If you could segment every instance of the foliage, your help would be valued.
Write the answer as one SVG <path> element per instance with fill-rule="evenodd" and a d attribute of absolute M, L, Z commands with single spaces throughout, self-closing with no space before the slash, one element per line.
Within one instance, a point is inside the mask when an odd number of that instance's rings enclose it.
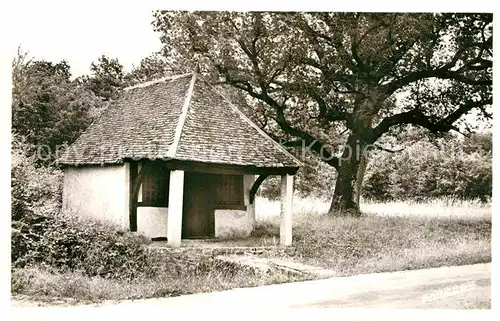
<path fill-rule="evenodd" d="M 92 62 L 90 68 L 91 73 L 90 76 L 83 76 L 78 79 L 78 82 L 82 83 L 86 88 L 105 101 L 109 101 L 117 98 L 125 86 L 126 88 L 125 73 L 122 66 L 116 58 L 110 58 L 104 55 L 102 55 L 97 62 Z"/>
<path fill-rule="evenodd" d="M 170 273 L 170 269 L 161 271 L 155 275 L 142 276 L 129 280 L 103 278 L 98 276 L 90 277 L 79 272 L 60 272 L 40 266 L 18 269 L 13 269 L 11 282 L 12 294 L 17 295 L 25 295 L 40 304 L 42 300 L 52 305 L 62 301 L 67 304 L 76 300 L 82 303 L 97 302 L 105 300 L 119 300 L 170 297 L 187 294 L 228 290 L 235 288 L 249 287 L 286 282 L 300 281 L 305 278 L 277 271 L 272 274 L 256 274 L 249 270 L 236 265 L 215 266 L 214 260 L 205 256 L 199 256 L 194 259 L 195 264 L 207 268 L 206 272 L 200 272 L 200 269 L 190 269 L 188 264 L 181 265 L 185 273 L 179 275 Z M 184 261 L 180 260 L 179 265 Z"/>
<path fill-rule="evenodd" d="M 375 203 L 370 204 L 369 213 L 358 219 L 347 217 L 331 217 L 327 216 L 328 204 L 317 199 L 306 199 L 296 198 L 294 204 L 293 248 L 285 253 L 286 257 L 311 265 L 332 269 L 342 276 L 366 273 L 387 272 L 405 270 L 491 262 L 491 236 L 492 230 L 491 205 L 462 201 L 440 200 L 436 202 L 405 202 L 395 210 L 391 207 L 395 204 Z M 280 225 L 279 210 L 279 202 L 258 199 L 256 210 L 257 222 L 256 231 L 258 236 L 279 238 Z M 441 215 L 446 211 L 450 215 Z"/>
<path fill-rule="evenodd" d="M 391 200 L 407 200 L 414 199 L 419 200 L 446 196 L 467 199 L 473 199 L 478 198 L 485 201 L 491 198 L 492 188 L 492 170 L 491 135 L 482 134 L 472 136 L 460 142 L 457 138 L 439 140 L 437 144 L 427 141 L 421 141 L 412 145 L 401 152 L 392 154 L 382 153 L 375 155 L 371 161 L 364 183 L 363 197 L 386 201 Z M 479 140 L 482 144 L 474 143 Z"/>
<path fill-rule="evenodd" d="M 303 160 L 301 156 L 296 153 L 296 156 L 303 161 L 304 166 L 299 169 L 294 177 L 294 190 L 300 197 L 317 197 L 322 199 L 326 199 L 333 192 L 334 184 L 336 177 L 336 172 L 330 167 L 328 165 L 309 154 L 305 154 Z M 280 177 L 276 176 L 269 176 L 262 184 L 258 191 L 258 195 L 265 198 L 274 199 L 279 199 L 281 191 L 280 189 L 281 183 Z"/>
<path fill-rule="evenodd" d="M 279 255 L 308 264 L 332 269 L 340 275 L 402 270 L 487 262 L 491 261 L 491 207 L 471 202 L 454 202 L 450 217 L 441 217 L 443 203 L 432 203 L 436 216 L 420 216 L 412 209 L 416 206 L 424 206 L 428 204 L 410 204 L 404 209 L 388 217 L 381 217 L 375 212 L 361 219 L 324 217 L 329 205 L 316 199 L 294 199 L 302 204 L 294 203 L 294 245 Z M 37 300 L 53 300 L 57 298 L 71 298 L 88 301 L 152 298 L 222 290 L 267 284 L 298 281 L 304 278 L 277 273 L 263 275 L 232 265 L 222 265 L 213 257 L 191 247 L 180 251 L 164 249 L 163 254 L 149 253 L 154 259 L 148 263 L 155 267 L 156 273 L 136 277 L 128 280 L 95 276 L 91 277 L 81 272 L 61 272 L 49 267 L 37 265 L 26 268 L 13 268 L 12 273 L 12 291 L 14 295 L 23 294 Z M 258 199 L 257 224 L 254 243 L 247 245 L 255 248 L 257 241 L 272 237 L 279 240 L 279 202 Z M 274 209 L 269 211 L 261 207 L 272 202 Z M 274 217 L 263 217 L 264 212 L 274 212 Z M 488 216 L 476 215 L 478 211 L 488 212 Z M 377 204 L 385 207 L 393 205 Z"/>
<path fill-rule="evenodd" d="M 371 199 L 380 201 L 401 200 L 405 201 L 418 200 L 446 197 L 470 199 L 478 198 L 485 201 L 491 198 L 492 188 L 492 135 L 485 133 L 476 134 L 460 139 L 452 135 L 447 135 L 437 138 L 418 131 L 409 130 L 398 138 L 384 139 L 382 145 L 397 152 L 393 153 L 385 151 L 375 150 L 370 153 L 370 159 L 363 183 L 362 195 L 364 199 Z M 298 196 L 326 199 L 333 191 L 336 174 L 330 167 L 306 153 L 304 164 L 295 175 L 294 188 Z M 259 196 L 277 200 L 280 196 L 280 177 L 268 177 L 259 188 Z"/>
<path fill-rule="evenodd" d="M 360 158 L 346 156 L 358 146 L 362 150 L 395 127 L 420 126 L 434 133 L 446 132 L 458 128 L 457 124 L 463 121 L 462 116 L 473 110 L 480 110 L 477 119 L 491 119 L 492 87 L 492 14 L 445 14 L 296 12 L 292 13 L 264 12 L 177 12 L 157 11 L 155 15 L 154 27 L 161 35 L 165 54 L 182 65 L 199 63 L 208 78 L 237 88 L 245 94 L 265 130 L 287 140 L 289 146 L 301 146 L 302 140 L 326 163 L 338 171 L 333 202 L 342 208 L 357 210 L 355 188 Z M 336 153 L 339 147 L 344 148 L 341 152 L 342 158 Z"/>
<path fill-rule="evenodd" d="M 138 83 L 145 82 L 160 78 L 167 76 L 174 74 L 173 73 L 171 65 L 164 56 L 158 53 L 154 53 L 147 57 L 142 59 L 139 66 L 134 66 L 129 74 L 125 75 L 126 81 L 131 85 Z"/>
<path fill-rule="evenodd" d="M 62 172 L 57 169 L 49 167 L 36 167 L 36 155 L 28 156 L 31 149 L 27 143 L 25 138 L 17 134 L 13 134 L 12 139 L 11 191 L 12 200 L 11 204 L 12 214 L 12 220 L 17 220 L 21 219 L 26 211 L 32 212 L 42 215 L 58 212 L 61 206 L 62 198 Z"/>
<path fill-rule="evenodd" d="M 102 102 L 92 93 L 88 91 L 75 81 L 71 81 L 70 66 L 64 61 L 57 63 L 42 61 L 35 61 L 29 58 L 27 54 L 20 51 L 12 63 L 13 71 L 12 112 L 12 131 L 26 138 L 30 154 L 38 153 L 37 163 L 49 164 L 55 159 L 58 146 L 66 143 L 70 144 L 77 138 L 90 123 L 95 110 L 102 107 Z"/>
<path fill-rule="evenodd" d="M 35 155 L 28 156 L 25 140 L 14 134 L 12 152 L 12 201 L 11 205 L 12 233 L 11 261 L 13 267 L 23 267 L 38 264 L 43 264 L 64 271 L 68 270 L 72 271 L 77 270 L 81 271 L 87 275 L 99 275 L 103 277 L 128 278 L 147 272 L 144 268 L 146 264 L 146 255 L 140 240 L 120 232 L 116 227 L 81 218 L 77 216 L 59 214 L 61 206 L 62 174 L 60 170 L 50 167 L 35 167 Z"/>
<path fill-rule="evenodd" d="M 145 250 L 141 241 L 135 237 L 119 232 L 116 227 L 106 225 L 90 219 L 81 219 L 76 216 L 53 215 L 49 216 L 37 215 L 27 210 L 22 218 L 12 221 L 12 266 L 16 268 L 43 264 L 61 271 L 80 271 L 89 276 L 100 276 L 106 278 L 122 278 L 129 279 L 148 272 L 145 268 L 147 264 L 147 258 Z"/>
<path fill-rule="evenodd" d="M 466 153 L 471 153 L 475 151 L 479 152 L 482 154 L 492 153 L 493 142 L 492 141 L 492 132 L 488 133 L 479 133 L 465 137 L 463 143 L 463 151 Z"/>

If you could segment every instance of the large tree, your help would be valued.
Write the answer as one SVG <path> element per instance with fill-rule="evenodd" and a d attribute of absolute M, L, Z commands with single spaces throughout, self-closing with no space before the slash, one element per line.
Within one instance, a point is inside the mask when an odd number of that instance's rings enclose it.
<path fill-rule="evenodd" d="M 359 215 L 359 171 L 366 148 L 374 145 L 379 138 L 397 128 L 408 126 L 421 126 L 433 133 L 441 133 L 459 129 L 457 124 L 473 109 L 480 111 L 477 117 L 491 117 L 492 89 L 492 14 L 325 13 L 213 12 L 155 12 L 154 29 L 161 33 L 165 55 L 183 65 L 198 64 L 211 81 L 228 84 L 244 92 L 251 100 L 255 110 L 268 130 L 278 127 L 288 141 L 286 145 L 307 147 L 338 172 L 330 215 Z"/>

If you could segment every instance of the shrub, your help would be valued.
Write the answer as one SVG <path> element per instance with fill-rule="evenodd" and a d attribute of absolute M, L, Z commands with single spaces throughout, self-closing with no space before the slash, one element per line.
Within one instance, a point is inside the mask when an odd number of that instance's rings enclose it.
<path fill-rule="evenodd" d="M 45 215 L 56 212 L 60 209 L 62 200 L 62 182 L 63 174 L 59 169 L 50 167 L 36 166 L 36 155 L 29 156 L 27 152 L 30 148 L 23 137 L 14 134 L 12 148 L 12 164 L 11 171 L 12 219 L 17 220 L 21 218 L 25 210 L 33 211 L 38 214 Z"/>
<path fill-rule="evenodd" d="M 423 200 L 429 198 L 435 198 L 450 197 L 464 199 L 480 199 L 484 202 L 490 199 L 492 191 L 492 172 L 491 151 L 486 144 L 481 145 L 471 148 L 471 142 L 464 142 L 449 139 L 442 142 L 440 147 L 428 142 L 423 141 L 416 143 L 402 152 L 394 154 L 380 153 L 373 155 L 370 161 L 363 187 L 363 198 L 383 201 L 394 200 Z"/>
<path fill-rule="evenodd" d="M 107 278 L 122 278 L 129 279 L 144 273 L 152 273 L 148 268 L 148 258 L 141 239 L 132 235 L 117 230 L 114 226 L 101 223 L 88 218 L 82 218 L 72 215 L 64 215 L 44 216 L 27 212 L 21 220 L 12 222 L 12 266 L 16 268 L 21 267 L 27 267 L 41 264 L 53 267 L 61 271 L 80 271 L 89 276 L 99 276 Z"/>

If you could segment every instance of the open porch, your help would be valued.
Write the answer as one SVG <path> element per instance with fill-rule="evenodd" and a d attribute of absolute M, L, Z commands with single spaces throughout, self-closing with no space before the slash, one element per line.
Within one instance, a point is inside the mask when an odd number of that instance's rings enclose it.
<path fill-rule="evenodd" d="M 298 168 L 263 168 L 247 166 L 199 163 L 190 161 L 142 161 L 140 162 L 130 162 L 130 212 L 129 216 L 130 230 L 142 233 L 154 240 L 165 241 L 169 246 L 180 247 L 182 239 L 231 238 L 243 238 L 249 236 L 255 225 L 255 196 L 259 187 L 266 178 L 272 175 L 281 175 L 281 213 L 280 244 L 286 246 L 292 244 L 292 214 L 293 176 Z"/>

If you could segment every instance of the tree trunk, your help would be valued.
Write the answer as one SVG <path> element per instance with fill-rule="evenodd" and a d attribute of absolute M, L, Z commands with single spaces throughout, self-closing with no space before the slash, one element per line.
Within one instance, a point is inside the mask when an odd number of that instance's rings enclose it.
<path fill-rule="evenodd" d="M 347 145 L 343 152 L 336 182 L 335 189 L 330 208 L 328 214 L 332 216 L 350 216 L 359 217 L 361 214 L 359 206 L 363 179 L 367 164 L 367 155 L 363 152 L 365 145 L 356 138 L 357 135 L 351 135 L 347 141 Z"/>
<path fill-rule="evenodd" d="M 359 206 L 360 202 L 360 198 L 362 194 L 362 186 L 368 163 L 369 159 L 368 157 L 368 153 L 364 152 L 361 156 L 361 158 L 356 181 L 356 188 L 355 192 L 356 198 L 356 202 Z"/>

